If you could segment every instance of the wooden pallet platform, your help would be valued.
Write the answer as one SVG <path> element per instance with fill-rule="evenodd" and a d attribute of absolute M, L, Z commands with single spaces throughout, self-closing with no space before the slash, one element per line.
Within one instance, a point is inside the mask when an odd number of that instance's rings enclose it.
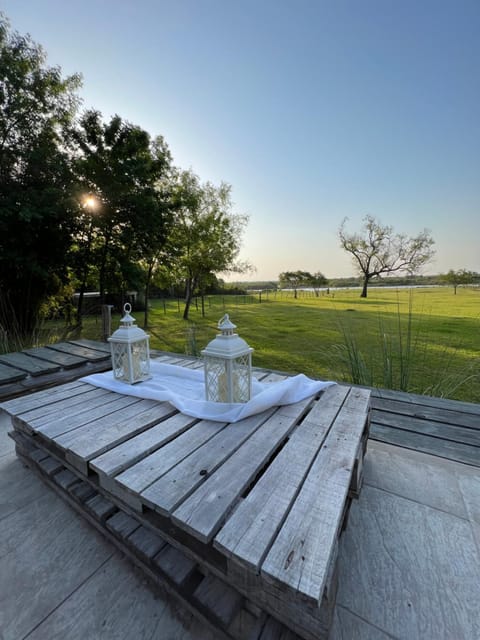
<path fill-rule="evenodd" d="M 170 544 L 155 531 L 141 523 L 139 519 L 123 510 L 99 493 L 92 484 L 82 479 L 45 452 L 35 447 L 18 433 L 14 433 L 17 456 L 38 475 L 49 486 L 132 561 L 137 566 L 164 592 L 175 599 L 182 607 L 191 612 L 219 638 L 242 640 L 246 638 L 258 640 L 280 637 L 286 640 L 297 640 L 298 636 L 267 614 L 216 576 L 205 572 L 202 566 Z M 280 635 L 272 636 L 272 629 Z"/>
<path fill-rule="evenodd" d="M 368 432 L 369 391 L 338 386 L 328 388 L 319 397 L 271 410 L 232 425 L 194 420 L 174 411 L 170 405 L 109 393 L 78 381 L 3 403 L 2 408 L 11 415 L 19 453 L 49 482 L 66 494 L 89 519 L 93 508 L 99 514 L 96 524 L 129 548 L 139 563 L 144 562 L 145 553 L 132 548 L 132 535 L 142 549 L 156 550 L 155 535 L 197 566 L 202 579 L 185 597 L 187 606 L 212 619 L 220 631 L 229 638 L 265 637 L 244 629 L 250 625 L 233 621 L 238 614 L 245 620 L 255 612 L 263 620 L 258 630 L 288 628 L 290 632 L 308 640 L 327 637 L 336 596 L 336 560 L 339 537 L 346 523 L 351 498 L 359 493 L 362 477 L 362 463 Z M 223 603 L 221 615 L 206 613 L 216 601 Z M 69 491 L 78 492 L 78 501 Z M 161 570 L 156 577 L 164 580 Z"/>
<path fill-rule="evenodd" d="M 4 354 L 0 354 L 0 401 L 16 397 L 44 388 L 48 388 L 89 374 L 108 370 L 111 366 L 110 346 L 105 343 L 83 339 L 79 339 L 47 346 L 28 349 L 23 351 Z"/>
<path fill-rule="evenodd" d="M 374 389 L 372 393 L 372 406 L 370 435 L 372 439 L 460 462 L 469 465 L 480 467 L 480 404 L 470 403 L 387 390 Z"/>

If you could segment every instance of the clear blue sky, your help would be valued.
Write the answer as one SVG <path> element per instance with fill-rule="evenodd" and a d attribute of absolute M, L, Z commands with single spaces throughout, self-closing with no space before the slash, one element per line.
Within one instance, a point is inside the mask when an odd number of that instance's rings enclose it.
<path fill-rule="evenodd" d="M 250 215 L 241 254 L 258 268 L 250 279 L 274 279 L 283 270 L 322 271 L 328 278 L 353 274 L 351 260 L 338 246 L 337 230 L 344 216 L 349 217 L 348 230 L 358 230 L 364 214 L 371 214 L 402 232 L 413 235 L 428 227 L 436 242 L 437 258 L 424 272 L 435 273 L 464 268 L 480 272 L 480 0 L 240 0 L 81 0 L 2 0 L 1 7 L 17 31 L 29 34 L 46 49 L 50 65 L 60 65 L 65 73 L 82 72 L 84 107 L 100 109 L 106 119 L 115 113 L 151 132 L 165 137 L 178 167 L 193 169 L 204 181 L 231 183 L 236 212 Z"/>

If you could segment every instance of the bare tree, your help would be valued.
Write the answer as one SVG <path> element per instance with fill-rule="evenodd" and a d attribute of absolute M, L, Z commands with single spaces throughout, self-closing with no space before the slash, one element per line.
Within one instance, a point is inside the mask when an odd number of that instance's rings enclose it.
<path fill-rule="evenodd" d="M 415 237 L 408 237 L 404 234 L 394 233 L 393 228 L 383 224 L 371 215 L 367 215 L 363 220 L 361 233 L 347 234 L 345 227 L 347 218 L 344 219 L 339 229 L 339 237 L 342 248 L 353 256 L 354 265 L 363 279 L 363 284 L 361 297 L 367 298 L 368 284 L 372 278 L 377 278 L 394 273 L 404 272 L 412 274 L 429 261 L 434 256 L 434 242 L 429 231 L 425 229 Z"/>

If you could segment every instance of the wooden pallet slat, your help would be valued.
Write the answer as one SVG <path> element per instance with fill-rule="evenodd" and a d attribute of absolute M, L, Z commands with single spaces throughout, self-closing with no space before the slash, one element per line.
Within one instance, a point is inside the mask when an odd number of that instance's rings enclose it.
<path fill-rule="evenodd" d="M 18 381 L 23 379 L 27 377 L 27 373 L 24 371 L 14 367 L 6 364 L 0 363 L 0 384 L 10 383 Z"/>
<path fill-rule="evenodd" d="M 208 615 L 212 615 L 220 621 L 223 626 L 228 627 L 232 622 L 234 617 L 240 610 L 243 603 L 243 597 L 235 590 L 214 576 L 210 575 L 205 577 L 194 592 L 193 597 L 197 600 L 198 604 L 208 611 Z"/>
<path fill-rule="evenodd" d="M 75 356 L 46 347 L 34 347 L 36 348 L 26 349 L 22 352 L 35 358 L 56 364 L 61 366 L 66 369 L 74 368 L 85 364 L 85 358 L 81 357 Z"/>
<path fill-rule="evenodd" d="M 5 401 L 1 404 L 1 408 L 8 413 L 12 415 L 18 416 L 30 411 L 53 403 L 66 397 L 73 395 L 79 390 L 87 389 L 86 384 L 76 380 L 57 387 L 41 390 L 32 393 L 26 397 L 20 397 Z"/>
<path fill-rule="evenodd" d="M 267 461 L 282 444 L 303 414 L 308 403 L 304 401 L 288 407 L 280 407 L 230 458 L 173 512 L 172 518 L 175 523 L 203 542 L 210 542 L 220 527 L 226 515 L 233 507 L 254 477 L 260 472 Z"/>
<path fill-rule="evenodd" d="M 337 508 L 346 501 L 352 471 L 360 437 L 365 428 L 368 412 L 369 392 L 359 389 L 351 390 L 311 469 L 287 518 L 262 565 L 261 572 L 265 580 L 288 590 L 294 600 L 298 595 L 315 605 L 319 606 L 325 586 L 335 542 L 341 523 L 342 512 Z"/>
<path fill-rule="evenodd" d="M 58 371 L 61 369 L 60 365 L 39 360 L 21 352 L 15 352 L 0 355 L 0 363 L 5 364 L 25 372 L 33 376 L 37 376 Z"/>
<path fill-rule="evenodd" d="M 73 339 L 66 341 L 73 345 L 77 345 L 83 347 L 87 347 L 94 350 L 103 352 L 111 355 L 111 348 L 109 342 L 102 342 L 94 340 L 83 338 Z"/>
<path fill-rule="evenodd" d="M 141 493 L 142 500 L 148 506 L 163 514 L 169 514 L 201 484 L 261 426 L 264 421 L 270 417 L 274 409 L 247 418 L 226 429 L 221 430 L 205 443 L 176 465 Z"/>
<path fill-rule="evenodd" d="M 77 357 L 79 357 L 88 362 L 97 362 L 111 359 L 110 353 L 91 348 L 84 345 L 83 346 L 69 342 L 60 342 L 48 346 L 49 349 Z"/>
<path fill-rule="evenodd" d="M 193 425 L 189 430 L 129 468 L 115 477 L 115 482 L 128 491 L 134 493 L 140 493 L 156 480 L 220 431 L 226 427 L 226 423 L 210 421 L 200 421 Z M 115 487 L 111 490 L 115 493 Z"/>
<path fill-rule="evenodd" d="M 271 544 L 287 515 L 302 485 L 312 463 L 338 412 L 339 403 L 343 402 L 348 393 L 348 388 L 336 386 L 327 389 L 321 403 L 317 403 L 305 420 L 294 432 L 283 449 L 214 539 L 214 546 L 222 551 L 234 560 L 257 572 Z"/>
<path fill-rule="evenodd" d="M 106 452 L 90 460 L 90 468 L 103 477 L 107 476 L 112 478 L 154 452 L 174 438 L 182 434 L 198 421 L 194 418 L 180 413 L 176 413 L 126 441 L 111 448 Z"/>
<path fill-rule="evenodd" d="M 469 465 L 480 467 L 480 448 L 476 446 L 446 440 L 428 435 L 400 429 L 387 427 L 372 421 L 370 431 L 370 437 L 375 440 L 414 450 L 463 463 Z"/>

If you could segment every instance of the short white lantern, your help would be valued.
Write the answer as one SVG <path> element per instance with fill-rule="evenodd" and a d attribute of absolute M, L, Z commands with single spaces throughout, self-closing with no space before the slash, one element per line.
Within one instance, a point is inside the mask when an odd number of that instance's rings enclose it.
<path fill-rule="evenodd" d="M 112 335 L 108 340 L 111 346 L 112 366 L 114 378 L 118 380 L 131 384 L 150 379 L 149 336 L 144 331 L 135 324 L 135 320 L 130 314 L 132 307 L 127 302 L 124 306 L 124 317 L 121 319 L 120 326 Z"/>
<path fill-rule="evenodd" d="M 221 333 L 214 338 L 201 353 L 204 358 L 205 376 L 206 399 L 214 402 L 237 403 L 244 403 L 250 401 L 252 380 L 251 367 L 251 356 L 253 349 L 233 331 L 237 328 L 229 319 L 229 315 L 225 314 L 218 324 Z"/>

